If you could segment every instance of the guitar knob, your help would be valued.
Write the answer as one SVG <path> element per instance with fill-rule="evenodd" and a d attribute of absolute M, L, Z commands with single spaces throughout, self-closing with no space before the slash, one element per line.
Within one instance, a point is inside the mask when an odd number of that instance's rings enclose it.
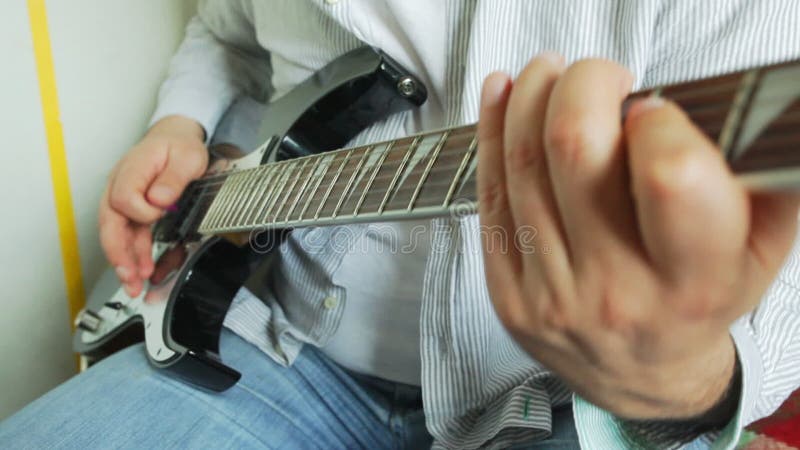
<path fill-rule="evenodd" d="M 125 308 L 125 306 L 122 302 L 116 301 L 112 301 L 114 302 L 109 302 L 105 303 L 105 306 L 111 309 L 116 310 L 121 310 Z"/>
<path fill-rule="evenodd" d="M 76 322 L 77 327 L 86 331 L 94 333 L 98 331 L 101 323 L 103 319 L 93 312 L 89 310 L 82 310 L 77 317 Z"/>

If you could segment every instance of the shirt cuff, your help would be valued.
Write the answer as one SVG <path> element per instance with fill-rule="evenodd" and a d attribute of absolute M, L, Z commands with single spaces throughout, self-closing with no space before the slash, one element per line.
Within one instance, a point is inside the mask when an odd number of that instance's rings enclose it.
<path fill-rule="evenodd" d="M 718 434 L 711 433 L 698 438 L 682 447 L 686 449 L 735 449 L 742 435 L 742 429 L 748 423 L 753 412 L 760 388 L 762 367 L 760 357 L 753 340 L 741 322 L 737 322 L 729 329 L 735 343 L 742 372 L 742 385 L 741 394 L 735 416 Z M 601 448 L 649 449 L 654 447 L 647 442 L 637 442 L 624 432 L 622 421 L 610 413 L 573 394 L 574 419 L 581 447 L 590 449 Z"/>
<path fill-rule="evenodd" d="M 164 92 L 160 96 L 157 107 L 151 118 L 148 127 L 150 127 L 163 118 L 174 115 L 180 115 L 196 121 L 204 128 L 207 146 L 215 132 L 218 123 L 234 99 L 232 95 L 222 95 L 209 102 L 209 96 L 207 91 L 203 91 L 189 87 L 182 87 L 174 86 Z"/>

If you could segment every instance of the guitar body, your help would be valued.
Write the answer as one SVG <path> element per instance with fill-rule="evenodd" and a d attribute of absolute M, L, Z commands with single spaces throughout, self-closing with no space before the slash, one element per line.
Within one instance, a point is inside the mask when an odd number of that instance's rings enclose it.
<path fill-rule="evenodd" d="M 86 306 L 77 319 L 73 347 L 76 352 L 92 357 L 101 357 L 144 337 L 147 357 L 154 366 L 165 369 L 190 384 L 213 391 L 224 391 L 236 383 L 241 374 L 222 363 L 219 352 L 219 339 L 224 318 L 234 296 L 256 267 L 264 262 L 266 241 L 275 246 L 286 231 L 271 231 L 258 234 L 258 253 L 248 245 L 238 245 L 216 236 L 202 236 L 186 230 L 182 224 L 190 223 L 196 208 L 192 201 L 181 199 L 175 210 L 166 215 L 155 227 L 153 253 L 158 269 L 170 274 L 136 298 L 130 298 L 120 286 L 112 270 L 106 272 L 91 294 Z M 363 47 L 340 57 L 267 108 L 257 138 L 263 144 L 253 151 L 223 162 L 223 172 L 253 168 L 272 160 L 285 160 L 340 148 L 367 126 L 392 114 L 419 106 L 426 100 L 427 94 L 421 82 L 382 52 L 369 47 Z M 237 146 L 235 142 L 224 142 L 228 147 Z M 238 113 L 233 107 L 227 117 Z"/>

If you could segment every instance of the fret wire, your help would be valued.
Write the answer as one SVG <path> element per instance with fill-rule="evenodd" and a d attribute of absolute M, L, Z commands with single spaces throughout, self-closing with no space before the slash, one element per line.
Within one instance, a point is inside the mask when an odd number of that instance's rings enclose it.
<path fill-rule="evenodd" d="M 449 136 L 451 132 L 446 131 L 437 145 L 431 158 L 417 185 L 407 208 L 408 212 L 412 210 L 415 204 L 423 186 L 441 150 Z"/>
<path fill-rule="evenodd" d="M 249 174 L 253 169 L 247 169 L 231 173 L 230 176 L 234 176 L 238 177 Z M 282 163 L 291 162 L 296 163 L 300 163 L 308 157 L 299 158 L 290 160 L 282 161 Z M 346 153 L 352 150 L 354 151 L 363 150 L 368 146 L 363 146 L 343 151 L 341 152 Z M 457 137 L 467 136 L 469 130 L 465 129 L 463 130 L 459 130 L 460 135 Z M 280 163 L 270 163 L 258 167 L 272 167 Z M 326 152 L 325 155 L 336 155 L 340 152 L 338 150 L 333 152 Z M 213 183 L 208 183 L 207 186 L 211 186 L 214 185 L 219 186 L 223 183 L 215 182 Z M 346 175 L 350 174 L 350 170 L 345 170 L 341 175 Z M 376 181 L 383 179 L 385 178 L 381 176 L 377 176 Z M 458 135 L 451 135 L 451 140 Z M 202 194 L 205 195 L 212 195 L 215 193 Z M 380 143 L 375 145 L 379 147 Z M 397 151 L 397 148 L 393 149 Z M 293 180 L 287 180 L 292 182 Z"/>
<path fill-rule="evenodd" d="M 229 173 L 224 172 L 206 176 L 200 179 L 193 181 L 190 185 L 191 189 L 196 189 L 210 183 L 215 183 L 218 179 L 233 175 Z M 452 134 L 471 132 L 475 124 L 451 128 Z M 680 98 L 689 94 L 693 94 L 706 92 L 709 88 L 696 88 L 696 89 L 679 93 Z M 663 86 L 652 91 L 651 96 L 667 88 L 673 88 L 685 85 L 690 85 L 694 82 L 690 82 L 682 84 Z M 328 153 L 348 152 L 351 150 L 357 150 L 365 147 L 357 147 L 350 149 L 343 149 Z M 763 98 L 757 103 L 763 103 L 775 100 L 775 98 Z M 433 133 L 421 133 L 410 137 L 422 137 Z M 676 94 L 670 93 L 665 93 L 665 98 L 672 98 Z M 631 94 L 630 99 L 641 93 L 640 92 Z M 692 108 L 687 108 L 686 111 L 691 112 Z M 765 69 L 771 69 L 769 66 Z M 700 81 L 708 81 L 706 80 L 697 80 Z M 277 164 L 271 163 L 267 165 Z"/>
<path fill-rule="evenodd" d="M 258 186 L 258 182 L 260 177 L 260 168 L 256 168 L 248 177 L 243 189 L 242 196 L 243 201 L 234 217 L 233 222 L 234 226 L 242 226 L 240 222 L 246 218 L 250 206 L 254 198 L 253 193 L 254 188 Z"/>
<path fill-rule="evenodd" d="M 666 85 L 659 88 L 661 90 L 665 89 L 672 90 L 679 87 L 693 88 L 685 91 L 669 92 L 666 97 L 676 96 L 681 100 L 683 97 L 695 95 L 695 93 L 704 93 L 718 89 L 718 85 L 712 84 L 708 86 L 696 87 L 695 85 L 702 82 L 709 82 L 717 79 L 745 73 L 746 71 L 728 74 L 697 80 L 689 81 L 679 84 Z M 230 175 L 225 172 L 212 175 L 209 175 L 190 183 L 190 188 L 194 189 L 199 186 Z M 766 73 L 798 65 L 798 61 L 788 61 L 788 62 L 766 66 L 762 68 Z M 469 125 L 464 127 L 453 127 L 451 131 L 459 132 L 458 128 L 469 128 Z M 641 94 L 643 91 L 631 93 L 631 97 Z M 410 137 L 423 136 L 431 133 L 421 133 Z M 355 149 L 342 149 L 337 151 L 346 152 Z"/>
<path fill-rule="evenodd" d="M 226 228 L 229 228 L 232 224 L 232 219 L 235 217 L 239 210 L 238 206 L 238 202 L 249 175 L 250 174 L 242 172 L 237 178 L 237 182 L 229 198 L 229 207 L 224 216 L 224 220 L 222 225 Z"/>
<path fill-rule="evenodd" d="M 445 130 L 441 130 L 434 132 L 428 132 L 413 134 L 406 137 L 410 139 L 418 137 L 422 139 L 426 136 L 440 134 L 445 131 L 450 131 L 453 138 L 454 137 L 471 134 L 476 126 L 476 124 L 472 124 L 453 127 Z M 207 175 L 197 180 L 195 180 L 189 184 L 193 189 L 210 184 L 216 183 L 219 179 L 253 170 L 252 168 L 231 172 L 224 172 L 211 175 Z M 365 145 L 357 147 L 340 149 L 327 152 L 323 154 L 330 155 L 344 154 L 353 150 L 362 150 L 370 145 Z M 314 158 L 320 155 L 316 154 L 298 158 L 265 164 L 258 167 L 269 166 L 273 166 L 282 162 L 292 161 L 298 162 L 303 159 Z M 386 141 L 380 142 L 371 145 L 380 147 L 381 145 L 390 143 L 391 139 Z"/>
<path fill-rule="evenodd" d="M 218 193 L 212 200 L 209 210 L 203 220 L 201 224 L 201 228 L 210 227 L 216 220 L 216 215 L 220 207 L 221 201 L 221 197 L 224 193 L 225 187 L 223 186 Z"/>
<path fill-rule="evenodd" d="M 351 175 L 345 187 L 344 191 L 342 195 L 339 199 L 331 217 L 336 218 L 341 207 L 343 203 L 348 196 L 350 190 L 353 183 L 360 171 L 362 167 L 365 163 L 368 156 L 374 149 L 374 146 L 370 146 L 366 148 L 366 149 L 353 173 Z"/>
<path fill-rule="evenodd" d="M 477 134 L 472 140 L 468 150 L 465 154 L 463 159 L 457 170 L 452 183 L 449 188 L 442 206 L 448 207 L 455 193 L 456 188 L 459 184 L 467 168 L 476 152 L 475 152 L 477 145 L 478 139 Z"/>
<path fill-rule="evenodd" d="M 421 192 L 417 202 L 427 199 L 441 198 L 450 186 L 451 182 L 449 179 L 441 180 L 431 177 L 425 185 L 425 189 Z M 389 213 L 390 212 L 408 211 L 407 206 L 388 208 L 385 212 Z M 366 202 L 364 206 L 368 210 L 373 207 L 377 207 L 379 203 L 376 198 L 376 201 Z M 399 187 L 398 192 L 408 192 L 416 188 L 414 186 Z M 435 205 L 429 205 L 432 206 L 442 207 L 438 199 Z"/>
<path fill-rule="evenodd" d="M 330 195 L 332 190 L 336 185 L 339 178 L 344 168 L 349 161 L 352 155 L 356 150 L 356 148 L 349 150 L 343 159 L 343 161 L 329 186 L 328 187 L 324 196 L 314 216 L 314 220 L 317 220 L 327 201 Z"/>
<path fill-rule="evenodd" d="M 368 193 L 374 182 L 375 178 L 382 167 L 388 155 L 392 150 L 395 144 L 393 140 L 383 152 L 379 159 L 376 163 L 376 167 L 373 171 L 369 180 L 367 184 L 363 190 L 362 194 L 354 210 L 353 215 L 357 215 Z"/>
<path fill-rule="evenodd" d="M 288 221 L 292 213 L 296 208 L 299 202 L 306 190 L 311 180 L 311 177 L 315 174 L 322 159 L 321 157 L 318 157 L 305 178 L 304 182 L 299 190 L 297 195 L 289 211 L 287 212 L 285 221 Z"/>
<path fill-rule="evenodd" d="M 266 209 L 259 221 L 262 225 L 269 223 L 269 218 L 281 197 L 286 186 L 286 183 L 295 169 L 295 165 L 291 159 L 284 162 L 284 167 L 278 183 L 272 193 Z"/>
<path fill-rule="evenodd" d="M 277 172 L 276 166 L 266 165 L 264 175 L 260 183 L 260 187 L 254 195 L 256 199 L 255 203 L 248 213 L 247 217 L 246 224 L 251 225 L 256 225 L 259 214 L 268 198 L 268 194 L 274 185 L 273 184 L 274 179 Z"/>
<path fill-rule="evenodd" d="M 265 171 L 264 166 L 258 166 L 253 172 L 252 178 L 245 193 L 244 192 L 245 201 L 242 206 L 236 221 L 237 226 L 242 226 L 246 224 L 249 217 L 253 202 L 257 201 L 257 192 L 261 189 L 263 178 L 262 178 Z"/>
<path fill-rule="evenodd" d="M 210 226 L 212 222 L 216 219 L 216 214 L 219 209 L 220 202 L 221 196 L 224 190 L 224 185 L 212 199 L 212 202 L 206 215 L 206 216 L 200 226 Z"/>
<path fill-rule="evenodd" d="M 267 183 L 268 187 L 266 188 L 258 205 L 254 210 L 251 220 L 252 224 L 255 226 L 261 225 L 264 216 L 278 187 L 278 184 L 285 174 L 285 167 L 288 165 L 286 160 L 280 162 L 274 163 Z"/>
<path fill-rule="evenodd" d="M 430 175 L 433 176 L 434 174 L 441 175 L 451 173 L 459 167 L 460 161 L 455 164 L 443 164 L 438 165 L 431 170 Z M 394 197 L 396 197 L 396 194 L 400 192 L 405 192 L 416 189 L 416 183 L 412 186 L 408 186 L 404 184 L 401 184 L 396 188 Z M 448 174 L 446 182 L 449 186 L 450 181 L 450 177 Z M 337 183 L 337 186 L 332 187 L 341 187 L 343 183 Z M 376 180 L 381 179 L 379 176 Z M 463 151 L 466 152 L 467 148 Z M 441 153 L 439 158 L 441 159 Z M 431 184 L 430 180 L 428 184 Z"/>
<path fill-rule="evenodd" d="M 752 107 L 756 107 L 770 102 L 775 100 L 776 96 L 769 96 L 760 98 L 753 102 Z M 208 185 L 216 184 L 218 186 L 225 183 L 223 182 L 215 181 L 226 176 L 231 177 L 243 173 L 241 172 L 230 173 L 223 175 L 214 175 L 212 179 L 214 183 L 205 183 Z M 706 128 L 711 127 L 713 125 L 719 125 L 718 120 L 713 120 L 706 124 L 699 124 Z M 696 113 L 697 108 L 690 108 L 685 110 L 691 115 Z M 346 153 L 352 150 L 362 150 L 364 147 L 349 149 L 341 151 Z M 205 186 L 201 184 L 192 186 L 195 190 Z M 469 131 L 468 126 L 458 131 L 463 132 Z M 202 195 L 216 195 L 216 193 L 214 192 Z M 715 109 L 720 110 L 727 109 L 727 108 L 720 107 Z M 341 175 L 345 175 L 350 172 L 346 170 Z M 377 181 L 383 178 L 379 176 L 376 180 Z M 271 166 L 277 163 L 271 163 L 267 166 Z M 336 152 L 332 152 L 331 154 L 336 154 Z"/>
<path fill-rule="evenodd" d="M 468 147 L 451 147 L 449 148 L 443 148 L 439 156 L 440 159 L 445 153 L 454 154 L 465 153 L 468 151 Z M 438 166 L 431 172 L 440 172 L 440 169 L 454 169 L 458 167 L 458 163 L 454 165 L 446 165 Z M 380 180 L 389 180 L 395 175 L 393 174 L 384 176 L 379 174 L 376 178 L 376 182 Z M 400 164 L 400 160 L 391 162 L 385 163 L 385 167 L 390 167 L 394 164 Z M 343 170 L 341 175 L 352 175 L 354 171 L 348 170 Z M 334 187 L 341 187 L 345 181 L 341 178 Z M 293 180 L 295 178 L 286 178 L 286 181 Z M 447 141 L 452 143 L 453 136 Z M 358 150 L 363 150 L 363 148 L 359 148 Z"/>
<path fill-rule="evenodd" d="M 215 198 L 214 207 L 214 216 L 210 220 L 208 226 L 213 227 L 221 220 L 221 216 L 224 210 L 224 206 L 227 204 L 225 200 L 229 194 L 233 184 L 233 181 L 229 176 L 223 184 L 222 187 Z"/>
<path fill-rule="evenodd" d="M 391 196 L 391 194 L 404 171 L 410 157 L 418 148 L 421 142 L 421 137 L 416 137 L 412 142 L 407 149 L 403 159 L 398 167 L 398 169 L 395 174 L 379 207 L 378 213 L 382 214 L 388 201 Z"/>
<path fill-rule="evenodd" d="M 228 193 L 224 199 L 224 207 L 221 212 L 218 226 L 225 226 L 226 224 L 227 218 L 233 210 L 233 199 L 235 199 L 239 187 L 242 181 L 242 175 L 236 175 L 231 177 L 228 181 L 231 183 L 231 187 L 228 192 Z"/>
<path fill-rule="evenodd" d="M 200 228 L 206 228 L 213 222 L 224 222 L 230 213 L 230 209 L 235 206 L 237 197 L 243 190 L 247 191 L 252 184 L 252 179 L 248 178 L 246 174 L 226 173 L 214 175 L 192 183 L 191 191 L 200 191 L 197 195 L 205 212 L 198 214 L 198 218 L 202 217 Z M 436 161 L 441 158 L 443 150 L 442 141 L 435 149 L 431 161 L 429 161 L 420 181 L 415 188 L 414 197 L 406 209 L 414 209 L 419 198 L 427 197 L 427 187 L 435 185 L 429 180 L 434 172 L 440 172 L 441 165 L 436 165 Z M 471 143 L 457 170 L 455 179 L 449 184 L 446 199 L 446 203 L 450 202 L 455 193 L 453 188 L 458 186 L 459 180 L 465 178 L 467 167 L 471 166 L 470 160 L 474 158 L 473 144 Z M 332 167 L 332 162 L 316 182 L 307 178 L 292 209 L 287 219 L 292 214 L 307 191 L 309 185 L 314 182 L 315 186 L 314 191 L 305 202 L 304 212 L 317 197 L 316 193 Z M 349 158 L 338 167 L 337 175 L 327 190 L 319 211 L 323 209 L 334 188 L 340 187 L 339 180 L 348 172 L 347 167 Z M 685 108 L 691 115 L 693 111 L 703 110 L 703 115 L 708 116 L 709 110 L 720 109 L 727 109 L 722 106 L 725 102 L 715 102 L 721 106 L 694 108 Z M 387 193 L 391 199 L 392 191 L 397 190 L 397 172 L 392 177 Z M 285 183 L 290 180 L 296 171 L 291 170 L 282 175 L 284 184 L 279 188 L 281 192 L 286 188 Z M 381 173 L 379 169 L 370 178 L 370 185 L 374 186 L 378 179 L 384 179 L 377 175 Z M 398 168 L 398 173 L 402 174 L 404 167 L 411 157 L 404 157 Z M 719 120 L 711 117 L 709 123 L 701 126 L 716 128 L 716 124 Z M 379 206 L 379 211 L 384 211 L 388 202 L 385 194 Z M 270 166 L 275 169 L 275 173 L 267 171 L 268 178 L 278 178 L 277 166 Z M 728 125 L 731 115 L 726 116 L 726 123 L 724 128 L 735 129 L 735 125 Z M 356 178 L 363 169 L 363 165 L 359 165 L 352 178 Z M 752 107 L 767 100 L 760 98 L 753 101 Z M 366 198 L 359 202 L 362 209 L 367 206 Z M 353 183 L 350 183 L 344 198 L 346 200 Z M 671 98 L 674 94 L 670 92 L 664 92 L 664 96 Z M 707 89 L 695 89 L 694 91 L 708 93 Z M 679 93 L 679 97 L 685 97 L 689 91 Z M 359 149 L 345 150 L 348 155 Z M 209 196 L 213 198 L 206 203 L 202 200 Z M 261 203 L 267 203 L 270 197 L 265 197 Z M 727 137 L 730 146 L 731 140 L 735 138 Z M 367 147 L 365 154 L 371 150 Z M 293 186 L 299 182 L 295 179 Z M 411 153 L 411 147 L 406 152 Z M 305 215 L 301 212 L 301 218 Z M 333 156 L 335 162 L 336 155 Z M 262 190 L 267 191 L 267 187 Z M 271 209 L 276 205 L 271 205 Z"/>
<path fill-rule="evenodd" d="M 337 155 L 333 155 L 333 158 L 328 162 L 324 168 L 322 173 L 317 176 L 317 182 L 307 200 L 303 208 L 300 213 L 298 220 L 302 220 L 316 194 L 316 193 L 325 177 L 330 169 L 332 163 L 335 159 Z M 329 155 L 325 154 L 321 156 L 321 160 Z"/>
<path fill-rule="evenodd" d="M 380 174 L 376 177 L 375 181 L 384 180 L 389 180 L 395 175 L 393 174 L 385 176 Z M 466 147 L 455 147 L 457 148 L 448 149 L 448 151 L 452 151 L 456 153 L 468 150 Z M 292 181 L 296 178 L 298 179 L 303 178 L 295 172 L 295 178 L 291 178 L 287 178 L 286 181 Z M 345 175 L 352 174 L 350 170 L 344 169 L 341 175 Z M 352 150 L 364 150 L 366 147 L 359 147 Z M 395 152 L 400 149 L 394 147 L 391 151 Z M 285 161 L 301 162 L 299 159 Z M 238 172 L 237 175 L 242 174 L 246 174 L 246 172 Z M 451 140 L 456 136 L 451 136 L 450 139 Z M 395 164 L 395 162 L 392 162 L 388 164 Z M 268 165 L 272 167 L 272 164 Z M 442 150 L 444 153 L 445 149 Z"/>
<path fill-rule="evenodd" d="M 304 159 L 302 165 L 297 168 L 297 172 L 298 176 L 294 177 L 290 187 L 286 192 L 287 193 L 282 193 L 282 200 L 280 205 L 278 209 L 274 212 L 273 216 L 272 223 L 276 223 L 277 219 L 284 207 L 287 203 L 292 192 L 297 183 L 298 183 L 300 174 L 302 174 L 303 170 L 307 164 L 308 159 Z"/>
<path fill-rule="evenodd" d="M 739 89 L 733 101 L 728 115 L 724 123 L 718 144 L 722 153 L 725 157 L 732 157 L 733 145 L 736 138 L 745 113 L 747 112 L 747 105 L 750 101 L 760 83 L 761 74 L 761 70 L 751 70 L 744 75 Z"/>

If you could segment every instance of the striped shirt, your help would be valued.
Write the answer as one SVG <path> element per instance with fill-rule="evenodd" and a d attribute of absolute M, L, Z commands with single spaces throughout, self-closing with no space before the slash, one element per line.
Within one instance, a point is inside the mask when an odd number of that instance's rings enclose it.
<path fill-rule="evenodd" d="M 796 0 L 484 0 L 201 0 L 198 16 L 192 20 L 161 91 L 154 120 L 174 113 L 196 118 L 211 135 L 219 118 L 236 97 L 245 94 L 266 100 L 278 98 L 334 58 L 365 43 L 380 48 L 418 75 L 429 88 L 429 101 L 418 110 L 396 115 L 367 129 L 352 141 L 355 146 L 421 131 L 476 121 L 482 78 L 495 69 L 517 75 L 531 57 L 545 50 L 559 51 L 572 61 L 587 57 L 608 57 L 626 66 L 636 75 L 636 89 L 674 82 L 800 57 L 800 3 Z M 584 448 L 599 449 L 648 447 L 627 437 L 616 417 L 573 395 L 559 379 L 521 350 L 504 330 L 493 311 L 485 284 L 477 216 L 433 220 L 431 247 L 425 270 L 420 321 L 421 376 L 428 428 L 440 448 L 502 448 L 549 434 L 552 408 L 572 401 L 580 440 Z M 334 279 L 349 243 L 363 235 L 366 225 L 297 229 L 280 248 L 281 264 L 265 281 L 260 300 L 244 289 L 237 295 L 225 324 L 283 365 L 290 365 L 304 344 L 324 346 L 337 330 L 345 305 L 324 300 L 347 295 Z M 719 434 L 703 436 L 688 446 L 733 448 L 744 425 L 770 413 L 800 384 L 800 248 L 796 247 L 755 311 L 738 320 L 731 328 L 742 368 L 743 387 L 736 418 Z M 281 283 L 290 276 L 295 282 Z"/>

